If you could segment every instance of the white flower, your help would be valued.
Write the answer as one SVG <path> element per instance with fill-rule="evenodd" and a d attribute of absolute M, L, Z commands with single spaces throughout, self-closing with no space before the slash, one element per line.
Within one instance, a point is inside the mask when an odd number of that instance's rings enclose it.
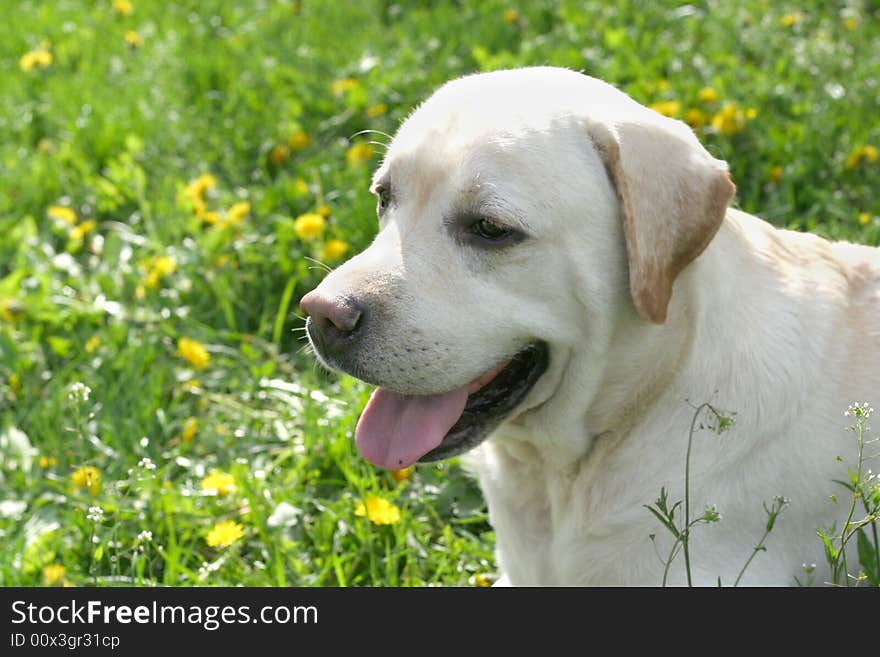
<path fill-rule="evenodd" d="M 204 579 L 213 572 L 219 570 L 221 566 L 221 560 L 219 559 L 215 561 L 210 563 L 204 561 L 198 570 L 200 579 Z"/>
<path fill-rule="evenodd" d="M 88 510 L 87 519 L 94 522 L 99 522 L 103 519 L 104 513 L 102 507 L 98 506 L 91 506 Z"/>
<path fill-rule="evenodd" d="M 849 406 L 844 414 L 846 417 L 853 416 L 861 420 L 866 420 L 872 416 L 873 409 L 868 402 L 861 403 L 857 402 L 853 402 Z"/>
<path fill-rule="evenodd" d="M 71 384 L 68 390 L 68 399 L 71 401 L 88 401 L 91 392 L 91 388 L 81 382 L 76 382 Z"/>
<path fill-rule="evenodd" d="M 276 527 L 295 526 L 299 521 L 299 517 L 303 511 L 286 502 L 280 502 L 276 507 L 268 518 L 267 523 L 269 527 Z"/>
<path fill-rule="evenodd" d="M 137 542 L 140 543 L 149 542 L 153 539 L 152 531 L 144 530 L 137 535 Z"/>
<path fill-rule="evenodd" d="M 143 457 L 138 463 L 138 467 L 148 470 L 155 470 L 156 466 L 154 462 L 148 457 Z"/>

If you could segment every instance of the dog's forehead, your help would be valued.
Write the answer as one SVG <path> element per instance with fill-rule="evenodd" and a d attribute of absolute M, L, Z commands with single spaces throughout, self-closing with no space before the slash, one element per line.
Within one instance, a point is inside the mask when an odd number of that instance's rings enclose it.
<path fill-rule="evenodd" d="M 457 135 L 467 140 L 486 132 L 513 131 L 522 126 L 539 128 L 561 116 L 590 116 L 596 119 L 628 112 L 635 103 L 626 95 L 604 82 L 569 70 L 545 67 L 534 67 L 471 75 L 447 83 L 426 100 L 402 125 L 395 140 L 407 143 L 435 131 L 450 137 Z"/>
<path fill-rule="evenodd" d="M 382 165 L 374 178 L 374 183 L 386 178 L 402 182 L 415 178 L 428 186 L 450 177 L 450 173 L 459 172 L 468 177 L 472 171 L 491 170 L 492 162 L 519 152 L 523 155 L 562 128 L 581 118 L 609 122 L 643 108 L 617 89 L 599 80 L 568 70 L 544 67 L 534 67 L 473 75 L 457 79 L 441 87 L 409 116 L 395 135 Z"/>

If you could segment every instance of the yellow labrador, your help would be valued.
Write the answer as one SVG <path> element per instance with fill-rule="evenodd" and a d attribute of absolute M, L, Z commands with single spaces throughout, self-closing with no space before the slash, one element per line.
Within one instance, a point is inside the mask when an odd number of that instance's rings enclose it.
<path fill-rule="evenodd" d="M 445 84 L 402 124 L 374 178 L 380 231 L 370 247 L 334 271 L 302 301 L 313 346 L 322 362 L 378 386 L 357 425 L 356 443 L 363 456 L 380 467 L 397 468 L 472 451 L 470 457 L 487 500 L 505 580 L 514 585 L 658 585 L 671 542 L 646 508 L 664 486 L 673 500 L 683 498 L 685 445 L 695 405 L 708 401 L 736 413 L 736 426 L 722 437 L 698 433 L 691 458 L 691 508 L 716 504 L 724 519 L 693 533 L 690 564 L 697 584 L 731 583 L 765 528 L 763 502 L 782 495 L 791 502 L 743 579 L 744 583 L 791 585 L 805 563 L 824 561 L 815 529 L 843 522 L 843 511 L 828 500 L 846 470 L 834 457 L 854 461 L 856 444 L 843 414 L 852 400 L 880 400 L 880 250 L 776 229 L 761 220 L 728 207 L 735 191 L 725 163 L 710 156 L 686 125 L 653 112 L 603 81 L 556 68 L 527 68 L 470 76 Z M 671 582 L 686 581 L 680 558 L 669 573 Z"/>

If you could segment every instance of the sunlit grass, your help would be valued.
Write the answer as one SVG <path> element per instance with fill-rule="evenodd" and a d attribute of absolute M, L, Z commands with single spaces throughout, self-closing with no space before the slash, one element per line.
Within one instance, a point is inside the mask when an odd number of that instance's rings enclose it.
<path fill-rule="evenodd" d="M 131 12 L 120 12 L 111 1 L 16 2 L 0 26 L 0 392 L 0 584 L 466 585 L 487 583 L 494 577 L 493 538 L 478 491 L 456 463 L 420 466 L 407 476 L 374 469 L 355 453 L 351 435 L 368 389 L 350 378 L 339 380 L 318 370 L 304 347 L 297 302 L 327 270 L 366 245 L 375 232 L 374 202 L 365 189 L 383 148 L 366 128 L 392 134 L 401 119 L 442 81 L 468 72 L 526 64 L 560 64 L 607 79 L 646 104 L 689 122 L 713 154 L 730 161 L 740 206 L 781 225 L 874 244 L 880 243 L 880 126 L 876 121 L 880 18 L 870 4 L 777 6 L 763 2 L 717 3 L 489 2 L 458 4 L 435 2 L 131 2 Z"/>

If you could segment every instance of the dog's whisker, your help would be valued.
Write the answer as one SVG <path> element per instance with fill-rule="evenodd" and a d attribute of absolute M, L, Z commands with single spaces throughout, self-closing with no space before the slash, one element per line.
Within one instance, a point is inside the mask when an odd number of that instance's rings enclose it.
<path fill-rule="evenodd" d="M 329 265 L 315 258 L 308 256 L 304 256 L 304 259 L 314 263 L 320 268 L 324 270 L 328 273 L 330 273 L 334 270 Z M 309 269 L 317 269 L 313 267 L 309 267 Z"/>
<path fill-rule="evenodd" d="M 311 344 L 307 343 L 301 347 L 296 351 L 296 355 L 298 356 L 307 352 L 310 350 Z"/>
<path fill-rule="evenodd" d="M 372 129 L 365 129 L 355 133 L 349 137 L 349 141 L 359 136 L 366 134 L 377 134 L 391 140 L 394 138 L 390 135 L 380 130 Z"/>

